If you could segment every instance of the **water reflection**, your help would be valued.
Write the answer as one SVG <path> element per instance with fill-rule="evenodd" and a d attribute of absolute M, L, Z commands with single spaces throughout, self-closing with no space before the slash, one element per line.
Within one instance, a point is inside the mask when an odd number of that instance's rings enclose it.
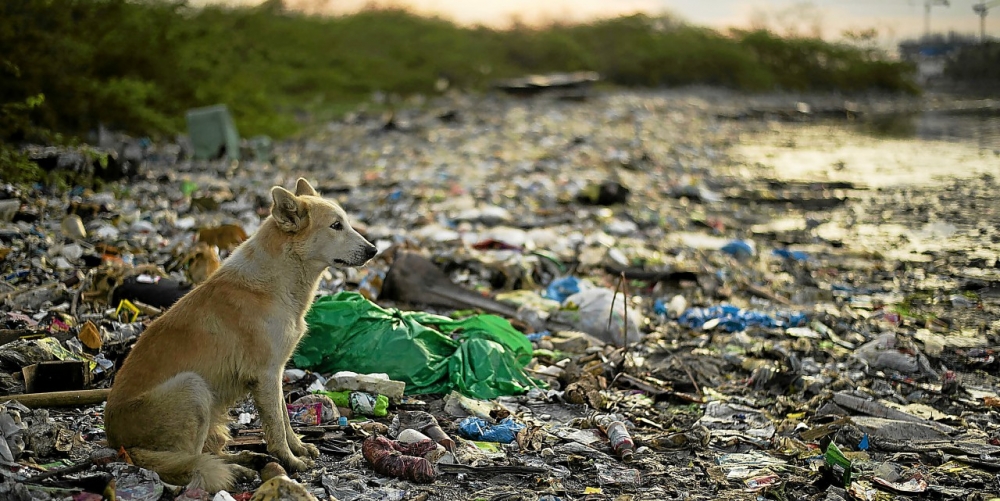
<path fill-rule="evenodd" d="M 934 185 L 947 179 L 972 177 L 983 174 L 1000 175 L 1000 108 L 864 115 L 852 121 L 832 120 L 799 123 L 789 122 L 763 122 L 760 127 L 747 128 L 731 151 L 737 162 L 764 169 L 764 174 L 780 179 L 810 181 L 844 181 L 874 188 L 904 185 Z"/>
<path fill-rule="evenodd" d="M 860 121 L 857 127 L 860 132 L 877 137 L 901 139 L 909 138 L 965 142 L 984 149 L 1000 149 L 1000 108 L 988 107 L 957 110 L 937 110 L 875 115 Z"/>

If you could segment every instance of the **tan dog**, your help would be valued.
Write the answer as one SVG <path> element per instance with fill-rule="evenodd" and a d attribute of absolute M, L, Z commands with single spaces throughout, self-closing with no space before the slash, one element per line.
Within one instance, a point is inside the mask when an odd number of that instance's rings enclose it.
<path fill-rule="evenodd" d="M 228 409 L 247 394 L 251 395 L 261 418 L 268 452 L 294 472 L 310 467 L 319 450 L 302 442 L 294 435 L 282 397 L 282 371 L 306 328 L 304 317 L 313 300 L 321 274 L 328 266 L 362 266 L 376 254 L 376 248 L 350 226 L 342 209 L 336 203 L 320 198 L 306 180 L 298 179 L 295 195 L 279 186 L 272 189 L 272 212 L 253 236 L 237 248 L 215 273 L 153 322 L 141 336 L 116 376 L 105 410 L 105 422 L 109 446 L 124 447 L 136 464 L 156 471 L 166 483 L 195 485 L 211 492 L 231 488 L 236 477 L 253 478 L 254 471 L 246 467 L 254 460 L 250 453 L 227 454 L 222 451 L 228 440 Z"/>

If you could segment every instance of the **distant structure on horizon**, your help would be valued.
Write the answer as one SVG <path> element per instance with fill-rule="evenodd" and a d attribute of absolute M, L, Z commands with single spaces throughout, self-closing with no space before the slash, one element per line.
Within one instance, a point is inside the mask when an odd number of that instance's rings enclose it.
<path fill-rule="evenodd" d="M 918 83 L 925 86 L 952 80 L 989 81 L 996 77 L 997 56 L 1000 52 L 1000 43 L 982 39 L 973 35 L 961 34 L 952 32 L 946 35 L 941 34 L 926 36 L 916 40 L 909 40 L 901 42 L 898 47 L 898 52 L 901 59 L 916 64 L 918 71 Z"/>

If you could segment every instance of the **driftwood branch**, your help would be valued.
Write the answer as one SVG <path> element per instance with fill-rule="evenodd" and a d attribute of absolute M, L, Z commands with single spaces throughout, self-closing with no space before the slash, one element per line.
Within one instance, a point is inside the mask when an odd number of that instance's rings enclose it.
<path fill-rule="evenodd" d="M 0 401 L 5 401 L 14 400 L 29 408 L 60 407 L 91 405 L 102 403 L 107 399 L 110 389 L 92 389 L 90 390 L 68 391 L 11 395 L 0 397 Z"/>

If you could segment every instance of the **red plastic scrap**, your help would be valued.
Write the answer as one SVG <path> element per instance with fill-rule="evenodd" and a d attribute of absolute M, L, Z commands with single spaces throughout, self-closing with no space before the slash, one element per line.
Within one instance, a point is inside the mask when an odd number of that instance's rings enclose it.
<path fill-rule="evenodd" d="M 521 248 L 496 239 L 488 239 L 472 244 L 472 248 L 479 250 L 522 250 Z"/>
<path fill-rule="evenodd" d="M 435 449 L 438 445 L 430 439 L 410 444 L 404 444 L 379 436 L 373 436 L 366 439 L 361 447 L 363 455 L 377 473 L 419 483 L 431 483 L 437 475 L 430 462 L 422 456 Z"/>

